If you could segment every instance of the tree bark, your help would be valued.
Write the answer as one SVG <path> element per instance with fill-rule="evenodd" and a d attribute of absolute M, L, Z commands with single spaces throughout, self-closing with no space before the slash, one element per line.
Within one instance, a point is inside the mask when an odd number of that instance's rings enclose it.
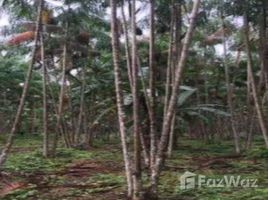
<path fill-rule="evenodd" d="M 180 39 L 181 33 L 182 24 L 181 17 L 182 19 L 181 12 L 181 2 L 178 3 L 173 5 L 173 12 L 172 12 L 174 16 L 173 15 L 174 21 L 174 45 L 172 45 L 173 49 L 172 50 L 172 55 L 171 60 L 172 58 L 171 67 L 171 74 L 173 74 L 171 82 L 173 82 L 171 84 L 173 85 L 175 80 L 174 73 L 175 75 L 176 64 L 178 61 L 180 54 L 181 47 L 181 43 Z M 168 157 L 172 157 L 171 156 L 173 150 L 174 138 L 175 131 L 174 133 L 176 122 L 175 117 L 176 119 L 176 112 L 174 112 L 172 118 L 172 120 L 170 130 L 170 134 L 168 148 Z"/>
<path fill-rule="evenodd" d="M 173 58 L 174 54 L 173 53 L 175 42 L 175 31 L 174 29 L 175 19 L 174 0 L 172 2 L 171 17 L 170 28 L 169 43 L 168 56 L 167 65 L 166 76 L 165 91 L 164 110 L 163 114 L 163 118 L 166 116 L 168 105 L 170 98 L 172 79 L 172 67 L 174 59 Z"/>
<path fill-rule="evenodd" d="M 68 86 L 69 102 L 69 107 L 71 122 L 71 127 L 70 142 L 71 146 L 75 144 L 75 132 L 76 134 L 75 124 L 74 113 L 73 115 L 74 111 L 72 101 L 72 95 L 71 84 L 69 88 Z"/>
<path fill-rule="evenodd" d="M 253 67 L 252 57 L 250 47 L 249 40 L 249 36 L 248 17 L 246 11 L 245 12 L 243 19 L 244 17 L 244 25 L 245 39 L 245 43 L 248 61 L 248 68 L 249 80 L 251 85 L 252 93 L 256 110 L 256 111 L 258 118 L 258 119 L 262 132 L 266 147 L 268 148 L 268 134 L 266 124 L 260 103 L 257 92 L 256 84 L 255 81 L 252 67 Z"/>
<path fill-rule="evenodd" d="M 59 136 L 62 128 L 63 131 L 62 132 L 64 135 L 64 128 L 62 125 L 63 106 L 63 105 L 66 83 L 66 70 L 67 52 L 67 46 L 66 41 L 63 48 L 63 56 L 62 73 L 61 85 L 59 97 L 59 102 L 57 115 L 56 130 L 53 140 L 51 154 L 53 156 L 55 156 L 58 143 Z M 67 39 L 67 37 L 64 38 Z"/>
<path fill-rule="evenodd" d="M 149 102 L 150 110 L 149 108 L 150 122 L 150 166 L 153 166 L 155 162 L 156 150 L 157 139 L 156 136 L 156 128 L 155 109 L 156 105 L 155 100 L 155 94 L 156 90 L 155 81 L 155 0 L 150 0 L 150 31 L 149 52 Z"/>
<path fill-rule="evenodd" d="M 260 29 L 259 33 L 260 37 L 260 49 L 261 67 L 261 72 L 259 84 L 259 90 L 261 90 L 263 88 L 268 88 L 268 60 L 267 55 L 265 55 L 267 51 L 266 39 L 267 37 L 267 2 L 266 0 L 262 0 L 262 12 L 260 18 Z"/>
<path fill-rule="evenodd" d="M 172 151 L 173 151 L 174 144 L 176 141 L 174 134 L 176 133 L 174 131 L 175 127 L 176 117 L 176 113 L 174 113 L 172 119 L 170 130 L 170 133 L 168 145 L 168 154 L 167 152 L 169 159 L 172 155 Z"/>
<path fill-rule="evenodd" d="M 123 23 L 123 29 L 125 41 L 125 51 L 127 64 L 128 76 L 130 84 L 130 87 L 132 91 L 133 83 L 132 77 L 131 60 L 130 49 L 129 40 L 129 36 L 128 31 L 126 18 L 124 10 L 124 3 L 121 7 L 121 11 Z"/>
<path fill-rule="evenodd" d="M 136 0 L 133 0 L 132 3 L 131 27 L 132 29 L 132 77 L 133 85 L 132 89 L 133 107 L 133 129 L 134 151 L 134 163 L 133 184 L 133 200 L 138 200 L 142 198 L 141 195 L 141 190 L 142 186 L 141 179 L 141 152 L 140 129 L 139 108 L 138 86 L 138 74 L 137 53 L 136 31 Z"/>
<path fill-rule="evenodd" d="M 81 76 L 82 80 L 81 90 L 80 99 L 80 106 L 78 120 L 76 132 L 76 139 L 75 143 L 78 144 L 79 144 L 80 140 L 81 132 L 80 134 L 82 122 L 84 113 L 85 105 L 84 100 L 85 102 L 84 98 L 85 100 L 84 96 L 86 83 L 86 74 L 85 76 L 86 70 L 84 65 L 82 68 L 82 78 Z"/>
<path fill-rule="evenodd" d="M 187 31 L 185 39 L 182 47 L 181 56 L 178 62 L 175 75 L 175 79 L 174 84 L 172 90 L 171 97 L 168 104 L 167 112 L 164 118 L 161 136 L 159 145 L 158 146 L 156 161 L 153 167 L 153 170 L 151 176 L 151 191 L 153 196 L 157 196 L 157 187 L 160 171 L 161 166 L 164 164 L 165 158 L 165 154 L 167 147 L 170 130 L 171 123 L 176 104 L 177 97 L 179 93 L 179 88 L 182 77 L 182 73 L 185 66 L 187 57 L 188 55 L 188 51 L 194 30 L 194 27 L 196 18 L 200 3 L 200 0 L 195 0 L 194 3 L 191 15 L 191 19 L 189 27 Z"/>
<path fill-rule="evenodd" d="M 123 106 L 123 97 L 122 84 L 120 70 L 119 61 L 120 63 L 119 52 L 119 36 L 117 28 L 117 19 L 116 0 L 110 0 L 111 10 L 111 23 L 112 39 L 113 59 L 114 69 L 115 83 L 116 93 L 117 111 L 118 115 L 119 129 L 122 147 L 126 173 L 128 190 L 128 197 L 131 198 L 133 194 L 133 187 L 132 172 L 130 159 L 127 144 L 126 128 L 125 123 L 126 125 L 125 112 Z"/>
<path fill-rule="evenodd" d="M 40 34 L 41 14 L 43 8 L 43 4 L 44 4 L 43 0 L 40 0 L 38 11 L 38 15 L 36 25 L 36 29 L 35 36 L 34 45 L 32 53 L 32 57 L 29 66 L 25 82 L 23 88 L 22 97 L 21 95 L 20 102 L 18 108 L 13 125 L 8 139 L 6 144 L 1 153 L 0 158 L 0 168 L 2 167 L 6 160 L 9 152 L 13 144 L 15 135 L 17 131 L 19 123 L 20 122 L 24 107 L 25 103 L 26 97 L 28 94 L 29 87 L 30 85 L 30 81 L 32 76 L 32 72 L 35 60 L 35 55 L 37 51 L 39 32 Z"/>
<path fill-rule="evenodd" d="M 230 80 L 229 67 L 228 63 L 227 62 L 227 52 L 226 41 L 226 37 L 224 33 L 223 36 L 223 53 L 224 61 L 223 61 L 225 72 L 225 77 L 227 92 L 227 102 L 229 111 L 231 116 L 230 119 L 232 131 L 233 136 L 235 145 L 235 150 L 238 155 L 240 152 L 240 141 L 239 136 L 236 129 L 235 124 L 234 112 L 232 96 L 232 88 Z M 223 31 L 225 28 L 224 16 L 220 16 L 222 17 L 222 21 Z"/>
<path fill-rule="evenodd" d="M 48 115 L 47 96 L 47 68 L 45 58 L 45 51 L 44 42 L 43 29 L 40 34 L 41 55 L 42 66 L 43 68 L 43 155 L 44 157 L 48 157 L 49 155 L 49 146 L 48 129 Z"/>

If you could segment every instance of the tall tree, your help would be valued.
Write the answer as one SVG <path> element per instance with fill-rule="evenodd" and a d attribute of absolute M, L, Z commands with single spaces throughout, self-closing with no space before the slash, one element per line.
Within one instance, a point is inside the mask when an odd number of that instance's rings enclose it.
<path fill-rule="evenodd" d="M 169 136 L 171 123 L 173 114 L 175 109 L 177 97 L 179 93 L 179 88 L 182 77 L 182 73 L 186 63 L 186 61 L 188 54 L 188 50 L 190 46 L 191 41 L 194 30 L 196 18 L 200 4 L 200 0 L 195 0 L 194 2 L 192 11 L 191 16 L 190 24 L 186 33 L 185 39 L 182 48 L 180 59 L 179 59 L 177 64 L 175 76 L 174 83 L 171 94 L 170 100 L 169 100 L 166 114 L 164 117 L 162 131 L 160 141 L 158 147 L 156 158 L 156 161 L 153 167 L 151 177 L 151 190 L 152 196 L 157 196 L 157 188 L 161 166 L 164 164 L 165 158 L 165 153 L 167 149 L 168 140 Z"/>
<path fill-rule="evenodd" d="M 133 108 L 133 128 L 134 150 L 134 164 L 133 185 L 134 192 L 133 196 L 133 200 L 137 200 L 141 199 L 141 189 L 142 185 L 141 180 L 141 149 L 140 132 L 140 128 L 139 107 L 138 85 L 138 65 L 137 60 L 138 62 L 137 51 L 136 30 L 136 0 L 132 1 L 131 17 L 132 39 L 132 78 L 133 84 L 132 88 Z"/>
<path fill-rule="evenodd" d="M 81 129 L 83 117 L 85 114 L 85 96 L 84 92 L 85 94 L 86 78 L 86 66 L 83 66 L 82 68 L 81 77 L 82 81 L 81 86 L 80 103 L 79 113 L 77 125 L 76 130 L 76 139 L 75 137 L 76 141 L 75 140 L 76 144 L 79 144 L 80 140 L 81 132 L 80 134 L 81 130 Z"/>
<path fill-rule="evenodd" d="M 61 84 L 60 88 L 59 99 L 58 107 L 56 115 L 57 115 L 56 127 L 56 131 L 52 142 L 51 156 L 55 156 L 59 138 L 60 133 L 61 131 L 64 135 L 63 120 L 63 116 L 64 102 L 64 98 L 66 91 L 66 72 L 67 56 L 67 30 L 66 28 L 65 40 L 63 48 L 62 63 L 62 75 L 60 84 Z"/>
<path fill-rule="evenodd" d="M 227 102 L 229 111 L 231 115 L 230 119 L 233 136 L 235 145 L 235 149 L 236 153 L 240 154 L 240 141 L 239 136 L 236 129 L 234 114 L 235 114 L 234 110 L 233 101 L 233 92 L 230 77 L 229 66 L 227 60 L 227 45 L 225 32 L 223 30 L 223 55 L 224 59 L 223 63 L 225 71 L 225 77 L 227 92 Z M 222 24 L 222 29 L 225 30 L 226 28 L 223 13 L 221 14 Z"/>
<path fill-rule="evenodd" d="M 43 155 L 44 157 L 48 157 L 49 155 L 49 145 L 48 128 L 48 114 L 47 95 L 47 78 L 48 74 L 47 73 L 47 69 L 45 57 L 45 48 L 44 39 L 43 28 L 40 34 L 41 55 L 41 59 L 43 71 Z"/>
<path fill-rule="evenodd" d="M 150 0 L 150 36 L 149 47 L 150 45 L 149 54 L 149 70 L 150 68 L 149 76 L 150 74 L 149 81 L 149 92 L 150 90 L 149 96 L 150 102 L 149 104 L 150 108 L 149 112 L 150 118 L 150 166 L 153 166 L 155 162 L 156 148 L 157 141 L 156 134 L 156 122 L 155 109 L 156 105 L 155 100 L 156 100 L 155 95 L 156 90 L 155 85 L 156 87 L 155 72 L 155 67 L 156 69 L 155 62 L 155 0 Z"/>
<path fill-rule="evenodd" d="M 116 0 L 110 0 L 111 12 L 111 22 L 112 40 L 113 58 L 114 72 L 115 82 L 116 98 L 117 108 L 119 127 L 121 141 L 123 153 L 127 182 L 128 190 L 128 197 L 132 199 L 133 192 L 133 188 L 132 171 L 130 159 L 127 144 L 126 126 L 126 122 L 125 120 L 126 114 L 124 110 L 123 99 L 122 83 L 120 71 L 120 56 L 119 58 L 120 52 L 119 38 L 118 29 L 117 8 Z"/>
<path fill-rule="evenodd" d="M 172 16 L 174 23 L 172 26 L 172 31 L 174 35 L 174 45 L 171 45 L 172 49 L 172 50 L 170 53 L 172 54 L 170 59 L 173 59 L 170 61 L 170 65 L 171 69 L 169 70 L 173 75 L 171 79 L 173 85 L 174 81 L 174 77 L 176 66 L 176 64 L 178 60 L 180 55 L 181 43 L 180 39 L 181 39 L 182 22 L 181 18 L 182 18 L 181 6 L 182 2 L 180 0 L 178 3 L 174 3 L 173 1 L 172 15 L 175 15 L 173 16 Z M 170 130 L 169 142 L 168 147 L 168 156 L 171 157 L 172 152 L 174 144 L 176 144 L 175 131 L 174 133 L 176 118 L 176 112 L 173 113 L 173 115 Z"/>
<path fill-rule="evenodd" d="M 248 18 L 247 9 L 245 9 L 243 17 L 244 23 L 244 36 L 246 51 L 248 63 L 247 61 L 247 69 L 249 77 L 249 80 L 248 80 L 251 87 L 253 97 L 256 111 L 258 119 L 263 136 L 265 143 L 265 144 L 268 149 L 268 133 L 266 124 L 263 112 L 261 107 L 259 98 L 257 93 L 257 89 L 253 72 L 253 67 L 252 54 L 250 48 L 249 31 Z M 246 8 L 248 8 L 247 5 Z"/>
<path fill-rule="evenodd" d="M 30 83 L 30 82 L 32 75 L 33 68 L 35 61 L 35 55 L 37 51 L 39 34 L 40 33 L 41 15 L 43 8 L 44 4 L 43 0 L 40 0 L 38 8 L 38 12 L 37 16 L 36 25 L 35 37 L 34 44 L 32 52 L 32 57 L 29 66 L 25 82 L 23 88 L 22 94 L 20 100 L 20 101 L 12 128 L 7 142 L 1 153 L 0 158 L 0 167 L 2 167 L 6 160 L 9 152 L 11 148 L 20 122 L 24 107 L 26 98 L 28 94 Z"/>

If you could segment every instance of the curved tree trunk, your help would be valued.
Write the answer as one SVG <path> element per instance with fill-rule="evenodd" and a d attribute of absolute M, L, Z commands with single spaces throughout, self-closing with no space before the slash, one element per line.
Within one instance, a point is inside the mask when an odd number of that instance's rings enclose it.
<path fill-rule="evenodd" d="M 0 158 L 0 167 L 2 167 L 6 160 L 9 152 L 11 148 L 14 141 L 14 138 L 18 128 L 18 126 L 20 122 L 24 107 L 25 103 L 26 97 L 28 93 L 30 81 L 32 76 L 32 72 L 35 60 L 35 55 L 37 50 L 38 40 L 40 30 L 41 18 L 41 14 L 43 7 L 44 3 L 43 0 L 40 0 L 38 11 L 38 15 L 36 25 L 36 29 L 35 36 L 34 45 L 32 53 L 32 58 L 30 62 L 25 82 L 23 88 L 22 97 L 21 95 L 20 102 L 18 108 L 13 125 L 7 142 L 1 153 Z"/>

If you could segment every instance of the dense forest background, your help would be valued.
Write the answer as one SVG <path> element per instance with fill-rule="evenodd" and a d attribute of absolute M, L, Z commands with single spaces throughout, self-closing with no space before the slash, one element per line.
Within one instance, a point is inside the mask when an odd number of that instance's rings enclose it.
<path fill-rule="evenodd" d="M 267 117 L 268 95 L 268 38 L 267 19 L 268 3 L 264 0 L 172 0 L 168 1 L 160 0 L 62 0 L 2 0 L 0 11 L 0 151 L 0 199 L 34 199 L 39 195 L 43 199 L 123 199 L 127 198 L 135 200 L 161 199 L 268 199 L 268 176 L 267 172 L 268 144 Z M 197 190 L 180 190 L 178 176 L 187 171 L 214 177 L 224 174 L 236 174 L 259 179 L 260 188 L 226 188 L 222 189 L 204 188 Z M 73 193 L 69 194 L 65 189 L 72 188 Z M 70 173 L 76 173 L 71 179 Z M 58 197 L 60 193 L 68 195 Z"/>

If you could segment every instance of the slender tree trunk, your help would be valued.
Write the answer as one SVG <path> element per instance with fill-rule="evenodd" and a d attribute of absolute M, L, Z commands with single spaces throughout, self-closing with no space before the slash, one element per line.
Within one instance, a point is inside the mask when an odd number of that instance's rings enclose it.
<path fill-rule="evenodd" d="M 47 94 L 47 70 L 45 58 L 45 51 L 44 42 L 43 29 L 40 34 L 41 55 L 41 59 L 43 68 L 43 155 L 44 157 L 48 157 L 49 155 L 49 146 L 48 129 L 48 117 Z"/>
<path fill-rule="evenodd" d="M 126 18 L 124 10 L 124 3 L 121 7 L 121 11 L 123 23 L 123 29 L 125 41 L 125 49 L 127 65 L 128 75 L 131 90 L 132 90 L 133 84 L 132 75 L 131 62 L 130 47 L 129 42 L 129 38 L 127 24 Z"/>
<path fill-rule="evenodd" d="M 81 90 L 80 99 L 80 108 L 79 113 L 77 126 L 76 133 L 76 144 L 79 144 L 80 140 L 81 133 L 80 132 L 83 118 L 85 106 L 84 103 L 84 99 L 85 99 L 84 97 L 86 81 L 86 74 L 85 76 L 86 70 L 84 65 L 82 68 L 82 78 L 81 76 L 82 80 Z"/>
<path fill-rule="evenodd" d="M 43 8 L 43 4 L 44 4 L 43 0 L 40 0 L 38 11 L 38 15 L 36 24 L 36 28 L 34 45 L 32 53 L 32 58 L 30 63 L 29 66 L 25 82 L 23 88 L 22 96 L 21 96 L 19 105 L 15 118 L 9 137 L 6 144 L 1 153 L 0 158 L 0 168 L 2 167 L 6 160 L 9 152 L 13 144 L 15 135 L 17 131 L 19 123 L 20 122 L 24 107 L 25 103 L 26 97 L 28 93 L 30 81 L 32 76 L 32 72 L 35 60 L 35 56 L 37 49 L 41 20 L 41 13 Z"/>
<path fill-rule="evenodd" d="M 31 107 L 30 116 L 29 129 L 29 133 L 33 134 L 34 133 L 35 121 L 35 105 L 34 101 L 32 102 L 31 103 Z"/>
<path fill-rule="evenodd" d="M 130 85 L 131 90 L 133 93 L 133 73 L 131 56 L 130 52 L 130 48 L 128 31 L 126 18 L 124 10 L 124 3 L 121 7 L 121 11 L 123 22 L 123 26 L 125 42 L 125 50 L 127 65 L 128 73 L 128 77 Z M 140 140 L 144 156 L 144 159 L 147 166 L 149 162 L 149 157 L 147 151 L 144 139 L 144 137 L 141 131 L 139 131 L 140 133 Z M 141 79 L 141 83 L 142 81 L 144 91 L 146 91 L 145 84 L 145 83 L 142 77 Z M 147 95 L 148 94 L 144 93 L 146 99 L 146 103 L 148 104 Z M 138 66 L 139 70 L 141 65 L 137 64 L 139 67 Z M 138 57 L 137 55 L 136 57 Z M 142 71 L 141 72 L 142 74 Z"/>
<path fill-rule="evenodd" d="M 71 84 L 69 88 L 68 86 L 69 102 L 69 108 L 71 120 L 71 127 L 70 142 L 71 146 L 75 144 L 75 132 L 76 134 L 75 124 L 74 113 L 73 115 L 74 111 L 72 103 L 72 95 Z"/>
<path fill-rule="evenodd" d="M 88 113 L 86 109 L 87 108 L 85 102 L 84 104 L 85 108 L 84 109 L 83 124 L 83 128 L 84 134 L 85 136 L 83 141 L 84 141 L 83 143 L 87 146 L 89 147 L 91 143 L 91 139 L 89 131 L 88 120 Z"/>
<path fill-rule="evenodd" d="M 60 132 L 62 133 L 62 137 L 64 142 L 64 144 L 66 148 L 70 148 L 71 144 L 69 138 L 69 134 L 66 121 L 62 120 L 61 119 Z"/>
<path fill-rule="evenodd" d="M 171 14 L 170 33 L 170 37 L 168 54 L 167 67 L 166 75 L 165 92 L 165 97 L 164 106 L 163 119 L 164 119 L 167 113 L 168 105 L 171 95 L 172 86 L 174 79 L 174 75 L 175 71 L 174 70 L 176 63 L 174 63 L 177 58 L 176 59 L 173 57 L 178 57 L 181 55 L 175 55 L 174 51 L 176 44 L 176 29 L 175 31 L 176 23 L 176 17 L 175 0 L 173 0 L 172 3 Z M 168 141 L 169 139 L 168 153 L 169 158 L 171 155 L 171 148 L 170 140 L 172 140 L 171 132 L 170 131 Z M 153 182 L 153 175 L 151 178 Z M 171 126 L 173 125 L 175 124 L 171 124 Z M 172 118 L 174 117 L 173 115 Z"/>
<path fill-rule="evenodd" d="M 172 45 L 174 49 L 172 51 L 172 62 L 171 67 L 172 65 L 171 73 L 173 74 L 172 79 L 172 86 L 174 83 L 175 79 L 174 75 L 175 75 L 176 64 L 178 61 L 180 55 L 181 45 L 180 36 L 181 38 L 181 28 L 182 24 L 181 17 L 182 19 L 181 12 L 181 2 L 180 2 L 173 5 L 174 25 L 174 38 L 175 36 L 174 43 L 176 44 Z M 172 120 L 170 129 L 170 133 L 168 149 L 168 155 L 170 158 L 173 150 L 174 140 L 175 136 L 174 138 L 175 131 L 174 133 L 175 128 L 175 124 L 176 120 L 175 121 L 176 116 L 176 112 L 174 112 L 172 118 Z"/>
<path fill-rule="evenodd" d="M 176 104 L 177 97 L 179 92 L 179 88 L 182 77 L 182 73 L 185 65 L 188 54 L 188 51 L 194 30 L 194 27 L 196 18 L 200 3 L 200 0 L 195 0 L 194 3 L 191 15 L 191 19 L 189 27 L 187 31 L 185 39 L 182 47 L 181 56 L 178 62 L 176 71 L 174 84 L 172 90 L 171 97 L 168 104 L 167 112 L 164 118 L 161 136 L 159 145 L 158 146 L 156 161 L 151 176 L 151 188 L 152 196 L 157 196 L 157 188 L 160 171 L 161 166 L 164 164 L 165 158 L 165 154 L 167 147 L 170 130 L 171 123 Z"/>
<path fill-rule="evenodd" d="M 174 59 L 173 58 L 174 54 L 173 53 L 175 42 L 175 31 L 174 29 L 175 19 L 174 0 L 172 2 L 171 17 L 169 41 L 168 57 L 167 64 L 166 78 L 165 89 L 165 94 L 164 107 L 163 118 L 166 116 L 168 105 L 170 98 L 172 79 L 172 67 Z"/>
<path fill-rule="evenodd" d="M 155 81 L 155 34 L 155 0 L 150 0 L 150 28 L 149 55 L 149 96 L 150 104 L 149 102 L 150 109 L 149 113 L 150 117 L 150 166 L 153 166 L 155 162 L 156 150 L 157 141 L 156 134 L 156 124 L 155 109 L 156 105 L 155 100 L 155 94 L 156 90 Z"/>
<path fill-rule="evenodd" d="M 50 83 L 49 76 L 47 76 L 47 79 L 48 85 L 47 85 L 49 93 L 50 98 L 51 98 L 53 110 L 56 116 L 58 116 L 58 109 L 56 103 L 56 102 L 53 91 L 49 84 Z M 60 126 L 60 130 L 59 130 L 62 135 L 64 135 L 64 128 L 62 123 Z M 53 142 L 56 140 L 52 141 L 52 150 L 53 148 Z M 55 136 L 54 134 L 54 138 L 55 140 Z"/>
<path fill-rule="evenodd" d="M 137 52 L 136 31 L 136 0 L 133 0 L 132 3 L 131 28 L 132 26 L 132 76 L 133 86 L 132 90 L 133 106 L 133 129 L 134 151 L 134 163 L 133 184 L 133 200 L 138 200 L 142 198 L 141 195 L 141 190 L 142 186 L 141 179 L 141 149 L 140 132 L 139 134 L 140 129 L 139 108 L 138 84 L 138 71 L 137 56 Z"/>
<path fill-rule="evenodd" d="M 253 136 L 254 138 L 253 130 L 255 122 L 256 114 L 257 113 L 253 111 L 253 113 L 251 113 L 251 117 L 249 118 L 248 119 L 248 120 L 250 124 L 249 123 L 249 128 L 246 140 L 246 149 L 249 150 L 252 146 Z"/>
<path fill-rule="evenodd" d="M 63 48 L 63 56 L 62 73 L 61 85 L 59 97 L 59 102 L 57 115 L 56 130 L 54 137 L 53 143 L 52 144 L 52 148 L 51 152 L 52 156 L 55 156 L 58 143 L 59 136 L 62 128 L 63 131 L 61 132 L 64 134 L 63 126 L 62 126 L 63 108 L 64 95 L 66 91 L 66 70 L 67 52 L 67 46 L 66 41 Z"/>
<path fill-rule="evenodd" d="M 141 59 L 137 58 L 138 62 L 138 68 L 140 72 L 140 78 L 142 86 L 142 88 L 145 100 L 146 108 L 144 109 L 145 111 L 144 115 L 146 115 L 146 118 L 149 118 L 149 122 L 147 123 L 150 123 L 150 117 L 151 109 L 150 102 L 147 90 L 147 87 L 145 81 L 145 76 L 142 70 L 140 60 Z M 150 131 L 146 130 L 144 131 L 140 131 L 141 144 L 144 156 L 144 158 L 146 166 L 150 166 L 150 150 L 148 145 L 145 144 L 145 134 L 150 135 Z M 149 112 L 149 116 L 148 114 Z M 148 148 L 146 147 L 148 146 Z M 137 56 L 138 58 L 138 55 Z"/>
<path fill-rule="evenodd" d="M 173 139 L 175 139 L 174 134 L 175 124 L 176 116 L 174 112 L 172 119 L 170 131 L 170 133 L 168 145 L 168 157 L 170 158 L 172 155 L 173 147 L 176 140 Z"/>
<path fill-rule="evenodd" d="M 164 113 L 164 117 L 166 116 L 168 105 L 170 99 L 172 86 L 174 85 L 175 77 L 175 71 L 176 65 L 180 56 L 180 52 L 181 44 L 180 40 L 181 30 L 181 4 L 177 5 L 176 1 L 174 0 L 172 2 L 171 16 L 170 33 L 170 40 L 168 56 L 167 68 L 166 81 L 165 89 L 166 95 L 165 93 Z M 168 151 L 168 155 L 170 158 L 172 151 L 173 145 L 174 139 L 173 141 L 174 137 L 175 117 L 176 113 L 174 111 L 172 118 L 173 119 L 171 123 L 169 136 Z"/>
<path fill-rule="evenodd" d="M 236 153 L 239 154 L 240 152 L 240 141 L 239 136 L 236 129 L 235 125 L 235 121 L 234 114 L 235 114 L 233 106 L 232 95 L 233 97 L 232 87 L 230 82 L 229 67 L 228 63 L 227 62 L 227 52 L 226 41 L 226 37 L 224 33 L 223 40 L 223 46 L 224 62 L 223 62 L 225 70 L 225 78 L 227 90 L 227 100 L 229 111 L 231 116 L 230 119 L 231 124 L 232 132 L 234 138 L 235 148 Z M 225 29 L 225 25 L 224 18 L 222 15 L 222 21 L 223 29 Z"/>
<path fill-rule="evenodd" d="M 267 37 L 267 11 L 266 13 L 267 7 L 267 2 L 266 0 L 262 0 L 262 13 L 260 17 L 260 32 L 259 30 L 260 38 L 260 49 L 261 67 L 261 72 L 259 84 L 259 90 L 261 90 L 263 88 L 268 88 L 268 60 L 266 55 L 265 57 L 265 55 L 267 51 L 266 39 Z"/>
<path fill-rule="evenodd" d="M 118 116 L 119 128 L 121 140 L 122 147 L 126 173 L 128 190 L 128 197 L 132 198 L 133 192 L 133 187 L 132 172 L 130 159 L 127 144 L 126 128 L 125 123 L 126 125 L 125 112 L 123 106 L 123 97 L 122 84 L 120 72 L 120 68 L 119 61 L 120 63 L 119 52 L 119 38 L 117 26 L 117 17 L 116 0 L 110 0 L 111 8 L 111 20 L 112 40 L 113 58 L 114 68 L 115 84 L 116 92 L 116 96 L 117 108 Z"/>
<path fill-rule="evenodd" d="M 244 15 L 245 42 L 247 54 L 248 62 L 248 66 L 249 80 L 251 85 L 253 98 L 254 100 L 256 111 L 258 118 L 259 123 L 261 128 L 265 143 L 265 144 L 268 149 L 268 134 L 266 124 L 262 110 L 258 96 L 253 71 L 252 67 L 253 67 L 252 57 L 250 47 L 249 40 L 249 36 L 248 17 L 246 13 Z"/>
<path fill-rule="evenodd" d="M 144 159 L 145 165 L 147 167 L 151 166 L 150 165 L 150 159 L 148 150 L 148 146 L 146 144 L 146 140 L 144 136 L 144 132 L 140 130 L 140 135 L 141 147 Z"/>

